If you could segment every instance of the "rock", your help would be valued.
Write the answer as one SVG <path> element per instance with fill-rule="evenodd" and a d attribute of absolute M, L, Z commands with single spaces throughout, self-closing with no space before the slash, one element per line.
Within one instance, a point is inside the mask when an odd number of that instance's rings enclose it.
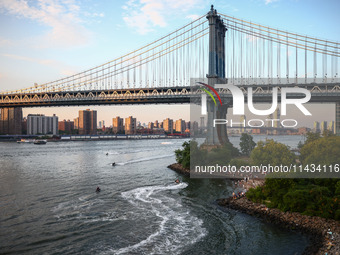
<path fill-rule="evenodd" d="M 218 199 L 217 202 L 221 206 L 240 211 L 250 215 L 254 215 L 258 217 L 262 218 L 268 222 L 272 223 L 284 228 L 292 230 L 296 230 L 308 235 L 310 236 L 311 245 L 306 248 L 303 254 L 309 254 L 323 255 L 326 253 L 330 255 L 340 254 L 340 225 L 338 221 L 316 217 L 308 216 L 293 212 L 283 212 L 274 208 L 267 208 L 265 205 L 252 202 L 245 197 L 242 197 L 237 199 L 230 198 Z M 333 236 L 333 240 L 329 240 L 327 229 L 331 229 Z"/>
<path fill-rule="evenodd" d="M 178 163 L 175 163 L 170 165 L 167 167 L 177 172 L 186 176 L 190 176 L 190 170 L 182 167 L 182 165 Z"/>

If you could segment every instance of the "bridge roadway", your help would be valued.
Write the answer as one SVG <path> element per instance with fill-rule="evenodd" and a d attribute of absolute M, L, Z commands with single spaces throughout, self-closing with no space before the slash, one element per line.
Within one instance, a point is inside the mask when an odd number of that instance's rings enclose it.
<path fill-rule="evenodd" d="M 194 99 L 200 100 L 200 94 L 203 92 L 195 87 L 186 86 L 186 87 L 141 88 L 129 89 L 103 90 L 85 91 L 45 92 L 22 94 L 0 94 L 0 108 L 9 107 L 33 107 L 56 106 L 98 105 L 151 104 L 183 104 L 193 102 L 199 102 Z M 326 84 L 299 84 L 298 88 L 305 88 L 311 91 L 312 96 L 309 102 L 314 103 L 333 103 L 340 102 L 340 83 L 328 83 Z M 281 84 L 279 85 L 253 85 L 253 101 L 256 103 L 265 103 L 272 102 L 272 93 L 271 91 L 273 87 L 296 87 L 296 84 Z M 224 102 L 232 103 L 232 96 L 229 90 L 219 88 L 217 90 Z M 288 94 L 287 98 L 300 98 L 304 95 L 298 94 Z M 247 94 L 247 88 L 249 85 L 237 86 Z M 278 94 L 278 99 L 280 102 L 280 88 Z M 247 100 L 247 96 L 245 96 L 245 101 Z"/>

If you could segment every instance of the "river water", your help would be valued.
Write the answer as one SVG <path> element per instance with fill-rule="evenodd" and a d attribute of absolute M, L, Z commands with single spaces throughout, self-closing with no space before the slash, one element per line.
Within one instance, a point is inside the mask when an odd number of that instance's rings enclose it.
<path fill-rule="evenodd" d="M 217 206 L 215 199 L 229 196 L 233 191 L 232 183 L 226 180 L 192 179 L 180 176 L 166 167 L 175 161 L 174 150 L 181 147 L 184 140 L 125 140 L 123 141 L 53 142 L 42 145 L 7 143 L 0 143 L 0 254 L 232 254 L 300 254 L 308 244 L 307 238 L 297 233 L 285 231 L 256 218 Z M 174 183 L 175 178 L 180 178 L 183 182 L 178 185 Z M 96 186 L 101 187 L 101 192 L 95 193 Z M 232 138 L 234 144 L 238 138 Z M 111 166 L 112 162 L 116 162 L 116 166 Z M 297 143 L 296 138 L 291 139 Z"/>

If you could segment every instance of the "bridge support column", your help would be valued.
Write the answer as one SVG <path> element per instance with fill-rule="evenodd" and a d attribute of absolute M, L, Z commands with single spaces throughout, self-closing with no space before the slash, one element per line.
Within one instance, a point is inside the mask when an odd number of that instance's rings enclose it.
<path fill-rule="evenodd" d="M 215 9 L 211 5 L 211 10 L 207 13 L 207 18 L 209 21 L 209 72 L 207 75 L 208 83 L 211 87 L 215 87 L 215 84 L 226 84 L 225 73 L 225 33 L 227 30 L 222 20 Z M 217 125 L 214 129 L 213 125 L 214 119 L 226 119 L 226 117 L 228 106 L 218 104 L 216 107 L 213 102 L 209 101 L 207 105 L 207 113 L 208 117 L 207 126 L 207 137 L 205 143 L 209 146 L 219 146 L 229 142 L 227 135 L 227 130 L 226 125 Z"/>
<path fill-rule="evenodd" d="M 340 136 L 340 102 L 337 102 L 335 106 L 336 107 L 335 112 L 335 131 L 336 135 Z"/>

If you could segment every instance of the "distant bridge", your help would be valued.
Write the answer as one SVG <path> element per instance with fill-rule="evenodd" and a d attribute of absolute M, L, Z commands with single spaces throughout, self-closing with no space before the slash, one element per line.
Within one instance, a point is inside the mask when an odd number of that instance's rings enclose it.
<path fill-rule="evenodd" d="M 312 95 L 310 102 L 321 103 L 336 103 L 336 132 L 340 135 L 340 84 L 338 66 L 340 54 L 340 43 L 285 31 L 257 24 L 219 13 L 212 6 L 209 12 L 190 23 L 161 38 L 125 55 L 103 64 L 73 75 L 54 81 L 11 91 L 0 92 L 0 108 L 9 107 L 73 106 L 78 105 L 131 104 L 176 104 L 189 103 L 191 97 L 204 92 L 200 90 L 193 90 L 190 83 L 193 78 L 207 78 L 213 87 L 216 83 L 229 83 L 237 85 L 246 91 L 247 86 L 252 86 L 255 92 L 254 97 L 254 102 L 272 102 L 271 91 L 274 86 L 282 87 L 293 86 L 304 87 L 311 91 Z M 218 90 L 226 98 L 230 98 L 230 91 Z"/>

